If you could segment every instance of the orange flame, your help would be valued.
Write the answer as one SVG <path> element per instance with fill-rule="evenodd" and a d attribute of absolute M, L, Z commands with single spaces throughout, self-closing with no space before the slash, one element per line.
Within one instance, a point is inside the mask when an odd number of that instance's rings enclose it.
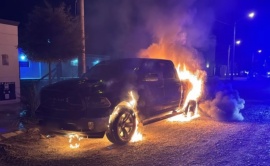
<path fill-rule="evenodd" d="M 197 101 L 200 96 L 201 96 L 202 92 L 203 82 L 202 78 L 200 78 L 200 72 L 198 71 L 197 70 L 195 74 L 190 73 L 192 72 L 187 71 L 185 65 L 183 71 L 180 71 L 180 63 L 177 67 L 177 73 L 180 80 L 186 81 L 190 81 L 190 82 L 192 85 L 192 89 L 190 89 L 188 94 L 186 98 L 186 100 L 184 106 L 186 106 L 188 101 L 193 100 Z"/>
<path fill-rule="evenodd" d="M 137 102 L 132 91 L 130 91 L 129 94 L 131 98 L 132 99 L 128 102 L 133 106 L 131 107 L 135 110 L 136 120 L 136 128 L 131 140 L 131 142 L 137 142 L 142 140 L 143 139 L 142 135 L 138 130 L 139 126 L 139 122 L 137 118 L 138 118 L 138 113 L 136 108 Z"/>
<path fill-rule="evenodd" d="M 70 146 L 68 146 L 72 149 L 76 149 L 80 147 L 80 143 L 79 142 L 84 138 L 79 136 L 80 135 L 74 134 L 69 134 L 68 138 L 69 136 L 69 142 Z M 74 143 L 73 144 L 74 138 L 76 142 Z"/>
<path fill-rule="evenodd" d="M 118 113 L 120 109 L 121 106 L 127 107 L 131 108 L 134 112 L 136 117 L 136 123 L 135 127 L 136 125 L 135 131 L 131 139 L 131 142 L 137 142 L 143 140 L 142 134 L 140 133 L 138 127 L 139 129 L 139 124 L 138 117 L 139 119 L 137 108 L 136 110 L 137 105 L 137 101 L 133 91 L 131 91 L 128 93 L 130 98 L 128 101 L 123 101 L 118 104 L 115 108 L 113 112 L 110 117 L 109 122 L 110 123 L 112 122 L 115 117 Z"/>
<path fill-rule="evenodd" d="M 181 72 L 180 68 L 180 64 L 179 64 L 176 69 L 177 70 L 178 78 L 183 81 L 189 81 L 192 85 L 192 86 L 187 95 L 182 109 L 185 109 L 187 106 L 189 101 L 197 101 L 202 94 L 203 83 L 202 72 L 198 71 L 197 70 L 195 74 L 193 74 L 185 68 L 185 65 L 184 68 Z M 183 114 L 175 116 L 176 117 L 169 118 L 169 121 L 181 121 L 181 122 L 185 121 L 189 121 L 193 119 L 198 118 L 199 116 L 197 108 L 197 104 L 196 107 L 194 115 L 192 117 L 189 112 L 187 115 L 183 115 Z"/>
<path fill-rule="evenodd" d="M 185 65 L 183 66 L 183 70 L 180 70 L 180 65 L 176 68 L 178 76 L 181 81 L 187 81 L 191 83 L 192 87 L 187 91 L 189 92 L 186 97 L 183 107 L 176 110 L 178 112 L 183 110 L 188 104 L 190 100 L 197 102 L 199 98 L 202 94 L 203 84 L 203 79 L 205 75 L 205 72 L 200 70 L 200 63 L 203 59 L 199 56 L 197 50 L 188 46 L 185 42 L 181 42 L 179 46 L 179 41 L 187 41 L 184 39 L 188 36 L 181 36 L 184 38 L 171 38 L 176 40 L 170 40 L 170 38 L 166 38 L 169 36 L 165 36 L 160 38 L 159 38 L 157 42 L 153 43 L 146 49 L 141 50 L 138 55 L 141 57 L 148 58 L 167 59 L 172 61 L 176 66 L 180 61 L 182 65 L 183 64 L 188 64 L 188 71 Z M 179 121 L 186 121 L 199 116 L 197 112 L 197 107 L 194 116 L 189 118 L 189 115 L 185 116 L 184 120 Z M 184 119 L 180 118 L 181 115 L 170 118 L 170 120 L 175 119 Z M 176 33 L 175 37 L 179 37 Z M 192 72 L 196 70 L 196 72 Z"/>

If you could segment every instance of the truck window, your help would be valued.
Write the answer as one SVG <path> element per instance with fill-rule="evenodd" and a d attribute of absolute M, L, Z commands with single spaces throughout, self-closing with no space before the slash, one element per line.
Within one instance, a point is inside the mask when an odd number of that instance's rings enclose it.
<path fill-rule="evenodd" d="M 147 62 L 143 63 L 142 68 L 140 72 L 140 75 L 142 76 L 142 80 L 147 74 L 157 74 L 160 81 L 161 80 L 163 79 L 162 68 L 162 67 L 159 61 L 156 61 L 152 60 L 150 61 L 145 61 Z"/>
<path fill-rule="evenodd" d="M 163 67 L 162 65 L 163 75 L 164 79 L 175 79 L 176 77 L 176 73 L 173 63 L 168 62 L 164 62 Z"/>

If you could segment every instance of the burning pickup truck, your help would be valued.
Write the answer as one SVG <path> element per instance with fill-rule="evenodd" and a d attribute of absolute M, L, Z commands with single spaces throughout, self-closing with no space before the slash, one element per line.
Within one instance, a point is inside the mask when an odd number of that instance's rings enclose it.
<path fill-rule="evenodd" d="M 136 130 L 138 123 L 145 125 L 177 115 L 189 112 L 195 112 L 196 101 L 187 98 L 187 83 L 180 81 L 175 67 L 172 61 L 159 59 L 135 58 L 129 58 L 127 59 L 121 59 L 104 61 L 94 66 L 80 78 L 61 81 L 45 87 L 40 91 L 40 104 L 36 112 L 37 117 L 40 119 L 41 129 L 52 131 L 59 133 L 78 133 L 81 135 L 85 135 L 90 138 L 103 138 L 105 134 L 111 142 L 117 144 L 125 144 L 130 141 Z"/>

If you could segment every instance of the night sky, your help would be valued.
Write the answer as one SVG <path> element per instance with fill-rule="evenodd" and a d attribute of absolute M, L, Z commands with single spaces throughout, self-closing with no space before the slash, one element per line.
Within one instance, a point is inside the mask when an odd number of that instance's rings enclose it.
<path fill-rule="evenodd" d="M 256 57 L 260 58 L 270 56 L 270 50 L 268 45 L 270 36 L 270 31 L 269 33 L 270 25 L 270 11 L 269 9 L 270 5 L 270 1 L 264 0 L 257 1 L 255 0 L 239 0 L 233 4 L 232 7 L 228 7 L 230 3 L 229 1 L 220 6 L 220 11 L 216 11 L 216 19 L 223 22 L 216 21 L 213 27 L 213 32 L 217 38 L 217 59 L 216 57 L 217 62 L 225 64 L 224 63 L 226 60 L 226 54 L 228 50 L 228 44 L 232 43 L 233 35 L 233 27 L 229 25 L 223 24 L 224 23 L 228 23 L 232 25 L 237 19 L 236 30 L 236 40 L 239 39 L 242 41 L 241 45 L 237 46 L 236 47 L 235 57 L 237 62 L 242 64 L 243 67 L 250 65 L 252 54 Z M 253 19 L 249 19 L 246 14 L 253 10 L 256 14 Z M 261 49 L 263 51 L 260 55 L 257 51 Z"/>
<path fill-rule="evenodd" d="M 270 51 L 268 46 L 270 35 L 269 28 L 270 30 L 270 1 L 266 0 L 173 0 L 144 0 L 139 3 L 134 0 L 85 0 L 85 13 L 86 39 L 87 54 L 94 54 L 101 55 L 113 53 L 117 53 L 134 54 L 140 49 L 148 47 L 155 36 L 149 30 L 141 27 L 149 27 L 149 21 L 150 15 L 156 12 L 162 13 L 150 18 L 157 22 L 161 19 L 168 20 L 174 9 L 186 11 L 189 13 L 196 12 L 192 22 L 188 24 L 187 29 L 196 29 L 195 26 L 203 26 L 197 29 L 203 29 L 202 34 L 197 34 L 201 36 L 209 31 L 209 35 L 214 35 L 216 38 L 216 61 L 217 65 L 226 64 L 229 46 L 232 42 L 233 34 L 233 23 L 237 20 L 236 39 L 242 39 L 241 45 L 236 47 L 236 55 L 235 53 L 236 62 L 243 67 L 247 67 L 251 61 L 252 53 L 256 56 L 269 56 Z M 21 22 L 19 23 L 21 28 L 27 20 L 27 14 L 32 11 L 34 6 L 44 2 L 41 0 L 1 0 L 0 13 L 0 18 Z M 62 0 L 71 7 L 71 12 L 75 13 L 75 0 Z M 194 42 L 197 36 L 193 34 L 194 40 L 190 41 L 194 47 L 200 49 L 205 41 L 201 41 L 201 43 Z M 248 19 L 247 13 L 254 10 L 257 14 L 253 20 Z M 47 0 L 54 4 L 58 4 L 61 0 Z M 258 49 L 262 50 L 261 54 L 256 53 Z M 182 16 L 178 18 L 185 19 L 189 17 Z M 174 6 L 182 6 L 177 8 Z M 194 26 L 189 25 L 194 23 Z"/>

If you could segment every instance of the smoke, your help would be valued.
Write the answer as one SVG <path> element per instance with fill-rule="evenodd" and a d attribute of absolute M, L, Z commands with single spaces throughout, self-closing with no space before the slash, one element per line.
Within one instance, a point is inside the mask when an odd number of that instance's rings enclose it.
<path fill-rule="evenodd" d="M 199 70 L 203 69 L 204 62 L 209 50 L 214 50 L 213 40 L 211 32 L 214 21 L 214 9 L 221 11 L 224 7 L 223 1 L 203 0 L 108 0 L 93 0 L 91 1 L 85 1 L 86 13 L 86 39 L 87 52 L 94 54 L 106 54 L 114 58 L 137 57 L 145 57 L 167 59 L 172 60 L 176 66 L 179 62 L 182 68 L 184 63 L 186 68 L 194 73 Z M 239 93 L 230 86 L 222 86 L 222 88 L 210 92 L 214 95 L 211 100 L 207 100 L 200 104 L 202 112 L 217 120 L 240 121 L 244 119 L 240 111 L 244 106 L 245 101 L 239 97 Z M 126 92 L 134 88 L 126 86 Z M 125 92 L 123 96 L 128 95 Z M 207 90 L 214 90 L 212 88 Z"/>
<path fill-rule="evenodd" d="M 174 61 L 180 61 L 189 65 L 193 68 L 199 69 L 203 61 L 202 51 L 209 49 L 210 35 L 212 24 L 214 20 L 213 5 L 210 0 L 145 0 L 141 1 L 135 0 L 97 0 L 88 5 L 86 3 L 86 7 L 91 9 L 85 11 L 92 11 L 88 20 L 86 20 L 86 26 L 90 27 L 90 31 L 88 33 L 90 45 L 86 46 L 90 49 L 90 52 L 100 52 L 105 50 L 114 57 L 133 57 L 138 56 L 142 57 L 161 58 L 170 59 Z"/>
<path fill-rule="evenodd" d="M 146 21 L 146 25 L 147 29 L 152 35 L 153 39 L 153 43 L 146 49 L 141 50 L 139 54 L 142 57 L 146 57 L 168 59 L 172 60 L 176 65 L 180 62 L 187 65 L 189 69 L 200 69 L 204 61 L 202 53 L 197 50 L 203 50 L 209 48 L 210 38 L 210 32 L 214 14 L 213 13 L 211 8 L 204 6 L 208 3 L 197 3 L 200 1 L 186 1 L 182 1 L 170 0 L 163 4 L 162 8 L 157 6 L 152 10 L 148 10 Z"/>
<path fill-rule="evenodd" d="M 245 100 L 241 98 L 240 97 L 238 91 L 234 90 L 230 84 L 224 85 L 226 84 L 221 84 L 223 85 L 218 85 L 220 86 L 215 94 L 215 95 L 214 99 L 205 101 L 200 104 L 199 107 L 203 113 L 212 118 L 219 121 L 242 121 L 245 119 L 244 118 L 240 110 L 244 108 Z"/>
<path fill-rule="evenodd" d="M 201 52 L 197 51 L 200 49 L 204 49 L 209 46 L 210 34 L 211 27 L 213 18 L 213 14 L 211 8 L 205 6 L 205 5 L 197 3 L 195 0 L 191 1 L 184 0 L 180 1 L 170 0 L 162 3 L 162 7 L 158 5 L 153 8 L 152 10 L 148 10 L 146 16 L 145 20 L 146 24 L 146 28 L 153 38 L 152 44 L 146 49 L 140 50 L 139 55 L 142 57 L 146 57 L 168 59 L 172 60 L 176 65 L 181 62 L 181 64 L 186 64 L 189 70 L 194 70 L 200 69 L 204 60 Z"/>

